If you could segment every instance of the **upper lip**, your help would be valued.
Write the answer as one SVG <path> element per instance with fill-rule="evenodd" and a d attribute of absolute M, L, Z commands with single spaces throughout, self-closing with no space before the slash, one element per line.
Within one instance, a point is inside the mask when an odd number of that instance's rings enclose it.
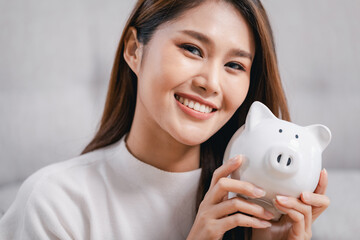
<path fill-rule="evenodd" d="M 192 95 L 184 93 L 175 93 L 175 95 L 192 100 L 208 106 L 216 110 L 219 108 L 213 103 L 195 95 Z"/>

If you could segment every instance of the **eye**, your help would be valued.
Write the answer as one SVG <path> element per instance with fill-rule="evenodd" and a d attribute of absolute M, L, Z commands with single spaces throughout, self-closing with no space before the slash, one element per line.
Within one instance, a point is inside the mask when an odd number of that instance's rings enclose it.
<path fill-rule="evenodd" d="M 279 133 L 282 133 L 284 131 L 281 129 L 279 129 Z"/>
<path fill-rule="evenodd" d="M 202 57 L 202 53 L 201 53 L 200 49 L 192 45 L 188 44 L 184 44 L 180 46 L 180 47 L 193 54 L 198 56 Z"/>
<path fill-rule="evenodd" d="M 233 69 L 241 71 L 245 71 L 245 68 L 240 64 L 234 62 L 230 62 L 224 65 Z"/>
<path fill-rule="evenodd" d="M 297 140 L 299 138 L 298 134 L 296 134 L 295 137 Z"/>

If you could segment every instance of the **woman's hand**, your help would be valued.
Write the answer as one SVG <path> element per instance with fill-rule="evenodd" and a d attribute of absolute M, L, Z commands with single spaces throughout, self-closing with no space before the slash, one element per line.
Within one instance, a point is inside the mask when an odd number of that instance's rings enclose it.
<path fill-rule="evenodd" d="M 320 214 L 329 206 L 330 202 L 329 198 L 325 194 L 328 182 L 327 174 L 326 170 L 322 170 L 320 176 L 318 185 L 314 193 L 306 192 L 302 193 L 300 199 L 297 199 L 292 197 L 278 196 L 275 202 L 275 207 L 287 214 L 282 216 L 279 222 L 273 223 L 271 228 L 265 230 L 265 231 L 258 229 L 253 229 L 253 239 L 275 239 L 298 240 L 311 239 L 312 234 L 311 225 Z"/>
<path fill-rule="evenodd" d="M 242 157 L 238 156 L 228 161 L 223 165 L 216 169 L 213 175 L 210 187 L 199 207 L 199 209 L 194 223 L 187 239 L 198 239 L 196 240 L 204 239 L 209 240 L 214 239 L 218 240 L 223 236 L 225 232 L 238 226 L 257 228 L 267 228 L 271 226 L 269 222 L 264 220 L 270 220 L 273 216 L 273 214 L 267 211 L 262 207 L 256 204 L 247 201 L 241 198 L 237 197 L 230 199 L 227 198 L 229 192 L 238 193 L 253 198 L 259 198 L 265 195 L 264 191 L 247 182 L 227 178 L 228 175 L 240 167 L 242 162 Z"/>

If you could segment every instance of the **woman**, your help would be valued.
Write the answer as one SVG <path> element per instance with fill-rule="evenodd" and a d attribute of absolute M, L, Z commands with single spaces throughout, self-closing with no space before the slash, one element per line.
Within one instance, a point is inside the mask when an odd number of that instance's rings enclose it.
<path fill-rule="evenodd" d="M 325 195 L 328 175 L 323 170 L 315 193 L 303 193 L 300 199 L 277 196 L 276 205 L 285 214 L 279 222 L 271 222 L 272 215 L 261 207 L 240 198 L 227 199 L 228 192 L 235 192 L 255 198 L 263 196 L 265 192 L 250 183 L 225 178 L 241 165 L 243 157 L 239 156 L 221 166 L 224 150 L 232 134 L 244 123 L 246 114 L 252 102 L 256 100 L 264 103 L 277 115 L 289 121 L 289 115 L 278 71 L 271 29 L 264 9 L 258 0 L 205 0 L 201 1 L 185 0 L 139 0 L 124 30 L 115 58 L 105 109 L 98 132 L 80 157 L 44 168 L 29 178 L 23 185 L 14 203 L 0 223 L 0 239 L 11 239 L 242 239 L 311 239 L 311 223 L 325 210 L 330 202 Z"/>

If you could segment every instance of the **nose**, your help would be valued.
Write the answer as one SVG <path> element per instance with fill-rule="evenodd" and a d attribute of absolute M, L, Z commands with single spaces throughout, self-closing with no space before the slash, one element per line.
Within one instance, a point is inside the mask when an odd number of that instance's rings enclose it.
<path fill-rule="evenodd" d="M 276 176 L 286 176 L 288 177 L 293 175 L 297 172 L 300 159 L 300 156 L 295 150 L 288 146 L 282 145 L 277 145 L 279 146 L 275 146 L 270 149 L 267 155 L 267 160 L 269 168 L 270 166 L 269 170 Z"/>
<path fill-rule="evenodd" d="M 201 94 L 211 95 L 216 94 L 214 95 L 219 94 L 220 90 L 221 76 L 221 68 L 217 66 L 215 66 L 219 64 L 213 64 L 207 63 L 202 69 L 202 71 L 200 75 L 193 80 L 193 85 L 203 93 Z"/>

